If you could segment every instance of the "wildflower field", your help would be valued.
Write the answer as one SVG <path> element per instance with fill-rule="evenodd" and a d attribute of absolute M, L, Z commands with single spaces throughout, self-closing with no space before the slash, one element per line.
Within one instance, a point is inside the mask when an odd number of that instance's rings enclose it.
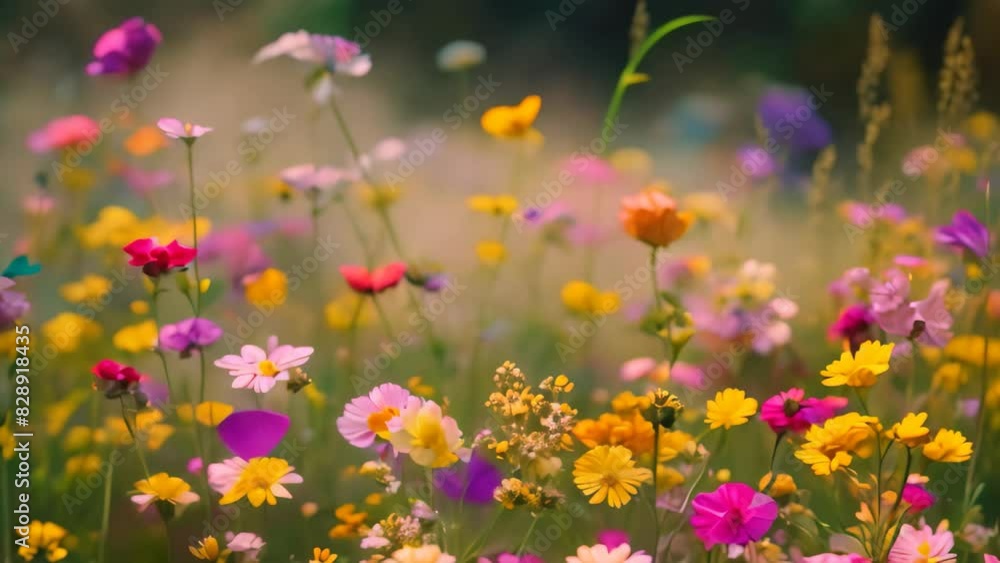
<path fill-rule="evenodd" d="M 25 3 L 3 20 L 14 59 L 0 92 L 6 186 L 0 217 L 0 362 L 0 530 L 2 562 L 152 562 L 641 563 L 712 561 L 839 563 L 997 563 L 1000 467 L 994 448 L 1000 428 L 1000 293 L 992 180 L 1000 171 L 1000 118 L 991 111 L 997 50 L 977 22 L 1000 21 L 1000 11 L 975 0 L 923 32 L 931 2 L 902 2 L 879 13 L 837 5 L 815 17 L 840 30 L 832 46 L 857 55 L 810 63 L 810 73 L 778 72 L 765 42 L 754 47 L 755 67 L 725 42 L 752 30 L 749 0 L 711 3 L 701 15 L 645 0 L 617 5 L 593 36 L 597 48 L 544 50 L 545 41 L 603 18 L 596 0 L 551 2 L 531 9 L 534 29 L 496 6 L 441 16 L 440 26 L 406 24 L 432 8 L 399 0 L 351 10 L 352 2 L 128 4 L 128 15 L 45 0 Z"/>

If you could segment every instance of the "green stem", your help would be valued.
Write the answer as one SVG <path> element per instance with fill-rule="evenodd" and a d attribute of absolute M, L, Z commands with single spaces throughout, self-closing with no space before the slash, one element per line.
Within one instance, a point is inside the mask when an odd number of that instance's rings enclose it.
<path fill-rule="evenodd" d="M 487 536 L 495 527 L 505 509 L 498 503 L 493 516 L 489 523 L 480 533 L 463 553 L 463 554 L 459 561 L 464 562 L 470 560 L 480 546 L 485 540 Z"/>
<path fill-rule="evenodd" d="M 136 434 L 133 425 L 128 416 L 128 411 L 126 407 L 124 397 L 122 396 L 118 398 L 120 399 L 122 417 L 133 443 L 133 447 L 134 447 L 144 472 L 147 482 L 151 475 L 143 452 L 142 447 Z"/>
<path fill-rule="evenodd" d="M 98 548 L 98 563 L 104 563 L 106 559 L 107 542 L 109 529 L 112 485 L 114 466 L 113 460 L 114 454 L 117 450 L 112 450 L 108 458 L 108 470 L 105 482 L 103 501 L 100 540 Z"/>
<path fill-rule="evenodd" d="M 187 143 L 187 160 L 190 202 L 192 217 L 193 241 L 193 248 L 195 252 L 195 256 L 193 260 L 193 267 L 195 278 L 195 317 L 199 317 L 201 309 L 201 280 L 199 268 L 198 243 L 197 210 L 196 206 L 193 159 L 193 143 Z"/>
<path fill-rule="evenodd" d="M 710 459 L 714 452 L 709 452 L 706 457 L 700 471 L 684 499 L 678 513 L 680 517 L 678 522 L 668 535 L 668 540 L 663 551 L 669 555 L 671 546 L 674 539 L 679 531 L 687 521 L 684 514 L 694 494 L 707 472 Z M 726 434 L 723 430 L 717 446 L 714 451 L 721 451 L 723 445 L 726 439 Z M 659 559 L 658 554 L 654 554 L 654 563 Z"/>
<path fill-rule="evenodd" d="M 981 334 L 983 341 L 983 350 L 978 413 L 977 411 L 976 432 L 973 442 L 973 451 L 969 464 L 965 487 L 965 497 L 964 508 L 966 512 L 971 508 L 975 480 L 974 476 L 979 453 L 985 446 L 983 441 L 986 433 L 987 395 L 989 388 L 989 323 L 986 308 L 989 299 L 984 299 L 984 307 L 981 319 L 982 329 Z"/>
<path fill-rule="evenodd" d="M 387 314 L 374 294 L 372 296 L 372 301 L 382 324 L 386 337 L 391 341 L 395 339 L 395 333 L 394 333 L 388 318 Z"/>
<path fill-rule="evenodd" d="M 770 478 L 768 482 L 761 491 L 765 494 L 769 494 L 768 491 L 775 481 L 777 477 L 777 473 L 775 471 L 775 467 L 776 455 L 785 433 L 784 431 L 777 434 L 775 440 L 770 460 L 769 468 Z"/>
<path fill-rule="evenodd" d="M 541 517 L 537 515 L 533 515 L 532 521 L 526 533 L 522 539 L 515 553 L 516 556 L 519 557 L 523 554 L 531 535 Z"/>

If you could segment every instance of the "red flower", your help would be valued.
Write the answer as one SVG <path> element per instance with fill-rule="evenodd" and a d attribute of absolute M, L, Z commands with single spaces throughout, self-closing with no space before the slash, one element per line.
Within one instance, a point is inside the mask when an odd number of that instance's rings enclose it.
<path fill-rule="evenodd" d="M 91 370 L 94 375 L 101 380 L 115 382 L 121 382 L 126 384 L 140 382 L 142 375 L 135 368 L 121 364 L 109 359 L 104 359 L 97 363 Z"/>
<path fill-rule="evenodd" d="M 345 265 L 340 267 L 340 273 L 351 288 L 360 293 L 375 294 L 397 285 L 403 277 L 407 269 L 406 263 L 401 262 L 393 262 L 369 272 L 366 267 L 355 265 Z"/>
<path fill-rule="evenodd" d="M 156 277 L 168 271 L 172 268 L 184 267 L 196 257 L 196 250 L 182 245 L 175 240 L 165 246 L 160 246 L 155 238 L 136 239 L 122 249 L 131 256 L 128 264 L 142 267 L 144 273 L 151 277 Z"/>

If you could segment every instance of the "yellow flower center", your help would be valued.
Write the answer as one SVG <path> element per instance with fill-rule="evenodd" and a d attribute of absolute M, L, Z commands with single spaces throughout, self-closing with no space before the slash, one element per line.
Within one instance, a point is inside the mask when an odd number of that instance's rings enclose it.
<path fill-rule="evenodd" d="M 383 408 L 383 410 L 373 413 L 368 417 L 367 422 L 369 429 L 373 432 L 380 435 L 387 432 L 387 422 L 399 414 L 398 408 L 390 407 Z"/>
<path fill-rule="evenodd" d="M 280 371 L 274 363 L 270 360 L 264 360 L 258 363 L 258 370 L 262 376 L 269 377 L 274 377 Z"/>
<path fill-rule="evenodd" d="M 191 135 L 193 131 L 193 125 L 190 123 L 184 123 L 184 130 L 187 135 Z"/>

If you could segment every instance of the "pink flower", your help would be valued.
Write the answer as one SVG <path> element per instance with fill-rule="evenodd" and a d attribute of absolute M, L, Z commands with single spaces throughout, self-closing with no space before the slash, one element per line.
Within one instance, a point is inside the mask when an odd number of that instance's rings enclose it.
<path fill-rule="evenodd" d="M 158 128 L 167 136 L 174 139 L 180 139 L 190 144 L 196 139 L 212 131 L 212 128 L 186 122 L 182 122 L 175 118 L 162 118 L 157 121 Z"/>
<path fill-rule="evenodd" d="M 313 164 L 302 164 L 284 169 L 280 174 L 281 180 L 290 186 L 302 192 L 314 191 L 327 192 L 354 182 L 358 179 L 357 175 L 350 171 L 342 170 L 328 166 L 317 166 Z"/>
<path fill-rule="evenodd" d="M 337 419 L 337 428 L 345 439 L 355 447 L 364 448 L 369 447 L 377 437 L 388 440 L 389 434 L 387 423 L 404 409 L 411 395 L 406 389 L 394 384 L 386 383 L 374 388 L 368 395 L 355 398 L 345 406 L 343 415 Z"/>
<path fill-rule="evenodd" d="M 776 433 L 781 433 L 789 430 L 800 433 L 806 431 L 812 424 L 820 424 L 836 415 L 838 411 L 847 405 L 848 400 L 843 397 L 832 396 L 824 398 L 805 398 L 804 390 L 797 388 L 791 388 L 768 399 L 761 405 L 761 417 L 771 428 Z"/>
<path fill-rule="evenodd" d="M 620 368 L 619 375 L 624 381 L 631 382 L 645 377 L 652 374 L 658 365 L 655 359 L 648 357 L 637 357 L 623 363 Z"/>
<path fill-rule="evenodd" d="M 101 131 L 97 123 L 88 116 L 76 114 L 52 119 L 46 125 L 30 134 L 27 140 L 27 146 L 33 153 L 40 154 L 60 149 L 74 148 L 83 143 L 96 143 L 101 136 Z"/>
<path fill-rule="evenodd" d="M 56 202 L 54 198 L 48 195 L 42 194 L 29 194 L 22 199 L 22 209 L 26 215 L 37 217 L 41 217 L 50 213 L 54 207 Z"/>
<path fill-rule="evenodd" d="M 366 267 L 355 265 L 344 265 L 340 267 L 340 273 L 351 288 L 359 293 L 376 294 L 395 286 L 401 281 L 407 269 L 406 263 L 401 262 L 393 262 L 370 271 Z"/>
<path fill-rule="evenodd" d="M 122 249 L 130 255 L 129 265 L 142 267 L 144 273 L 153 278 L 168 272 L 174 268 L 186 267 L 196 257 L 196 250 L 182 245 L 175 240 L 165 246 L 160 246 L 156 238 L 136 239 Z"/>
<path fill-rule="evenodd" d="M 105 32 L 98 40 L 93 49 L 94 61 L 88 63 L 85 70 L 90 75 L 133 74 L 146 66 L 163 37 L 155 25 L 146 23 L 138 16 L 127 20 L 120 25 Z"/>
<path fill-rule="evenodd" d="M 226 547 L 233 552 L 238 553 L 243 553 L 245 558 L 244 561 L 257 559 L 261 550 L 266 544 L 262 538 L 254 533 L 246 532 L 237 533 L 227 532 L 225 536 L 227 541 Z"/>
<path fill-rule="evenodd" d="M 919 529 L 907 524 L 903 524 L 897 538 L 890 551 L 888 558 L 888 563 L 911 563 L 921 561 L 934 561 L 940 563 L 958 558 L 956 554 L 949 551 L 954 547 L 954 536 L 947 528 L 943 521 L 936 531 L 922 521 Z"/>
<path fill-rule="evenodd" d="M 186 465 L 186 468 L 188 472 L 195 475 L 199 474 L 203 471 L 204 467 L 204 463 L 202 457 L 194 457 L 189 459 Z"/>
<path fill-rule="evenodd" d="M 808 557 L 802 559 L 806 563 L 870 563 L 870 560 L 858 554 L 844 554 L 824 553 Z"/>
<path fill-rule="evenodd" d="M 561 171 L 569 174 L 573 180 L 579 180 L 581 186 L 599 186 L 613 184 L 618 178 L 618 173 L 608 161 L 593 155 L 584 156 L 578 155 L 573 155 L 564 162 Z"/>
<path fill-rule="evenodd" d="M 287 56 L 296 60 L 324 65 L 334 73 L 358 77 L 366 75 L 372 67 L 369 55 L 362 54 L 360 45 L 341 37 L 307 33 L 303 30 L 283 34 L 275 41 L 261 48 L 252 59 L 255 64 L 283 56 Z"/>
<path fill-rule="evenodd" d="M 140 382 L 143 376 L 133 367 L 118 363 L 109 359 L 104 359 L 91 368 L 91 372 L 98 378 L 105 381 L 126 383 L 124 384 Z"/>
<path fill-rule="evenodd" d="M 753 541 L 760 540 L 771 527 L 778 514 L 778 504 L 770 497 L 756 491 L 748 485 L 741 483 L 725 483 L 711 493 L 699 493 L 692 502 L 693 514 L 690 520 L 696 535 L 703 543 L 706 550 L 718 544 L 735 544 L 744 546 Z"/>
<path fill-rule="evenodd" d="M 937 499 L 924 485 L 926 478 L 918 475 L 911 475 L 908 479 L 902 491 L 902 501 L 910 505 L 908 512 L 915 515 L 933 506 Z"/>
<path fill-rule="evenodd" d="M 638 551 L 633 553 L 629 544 L 625 543 L 611 550 L 603 544 L 599 544 L 592 546 L 579 546 L 575 556 L 567 556 L 565 560 L 568 563 L 652 563 L 653 558 L 642 551 Z"/>
<path fill-rule="evenodd" d="M 605 529 L 598 532 L 597 537 L 599 543 L 604 545 L 609 549 L 614 549 L 624 544 L 628 544 L 630 540 L 629 534 L 626 531 L 618 529 Z"/>
<path fill-rule="evenodd" d="M 232 389 L 252 388 L 255 393 L 266 393 L 274 387 L 277 381 L 289 380 L 289 369 L 306 364 L 314 350 L 312 347 L 295 347 L 288 345 L 278 345 L 277 337 L 272 336 L 267 340 L 268 351 L 253 345 L 243 345 L 240 355 L 226 355 L 214 362 L 215 366 L 228 370 L 230 375 L 234 377 Z"/>
<path fill-rule="evenodd" d="M 130 166 L 125 168 L 121 173 L 121 177 L 125 180 L 126 184 L 136 193 L 140 195 L 146 195 L 170 184 L 174 181 L 174 174 L 168 170 L 146 170 L 139 168 Z"/>

